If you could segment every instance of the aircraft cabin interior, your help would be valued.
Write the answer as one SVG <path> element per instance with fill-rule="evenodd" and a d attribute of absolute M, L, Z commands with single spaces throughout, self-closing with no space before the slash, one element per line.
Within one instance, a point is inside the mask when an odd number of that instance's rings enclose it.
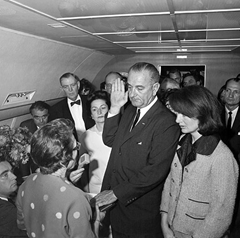
<path fill-rule="evenodd" d="M 30 117 L 29 108 L 34 101 L 43 100 L 51 106 L 65 96 L 59 84 L 59 77 L 66 72 L 72 72 L 80 78 L 88 79 L 98 90 L 108 72 L 115 71 L 125 74 L 134 63 L 142 61 L 154 64 L 159 70 L 160 74 L 169 67 L 181 67 L 185 70 L 193 67 L 200 68 L 204 78 L 204 85 L 215 94 L 228 78 L 236 77 L 240 72 L 240 0 L 235 0 L 121 0 L 0 0 L 0 53 L 1 59 L 0 68 L 1 76 L 0 99 L 0 125 L 6 124 L 16 128 L 22 121 Z"/>

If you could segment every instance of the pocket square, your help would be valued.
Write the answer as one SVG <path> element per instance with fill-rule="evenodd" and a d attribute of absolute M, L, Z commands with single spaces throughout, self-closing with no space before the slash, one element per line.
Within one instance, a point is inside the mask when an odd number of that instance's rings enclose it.
<path fill-rule="evenodd" d="M 142 142 L 139 142 L 136 144 L 141 145 L 142 145 Z"/>

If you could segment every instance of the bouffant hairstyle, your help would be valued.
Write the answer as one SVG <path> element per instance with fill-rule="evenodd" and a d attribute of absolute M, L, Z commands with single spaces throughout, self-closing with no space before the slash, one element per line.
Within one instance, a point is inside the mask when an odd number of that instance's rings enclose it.
<path fill-rule="evenodd" d="M 190 118 L 195 118 L 199 120 L 199 133 L 203 135 L 209 135 L 214 134 L 219 132 L 222 127 L 221 116 L 221 106 L 219 102 L 215 96 L 206 88 L 202 86 L 193 85 L 193 86 L 186 87 L 175 91 L 168 96 L 168 101 L 170 108 L 173 112 L 180 113 Z"/>
<path fill-rule="evenodd" d="M 45 125 L 35 132 L 32 137 L 30 142 L 31 148 L 30 154 L 34 162 L 39 166 L 41 173 L 46 174 L 50 174 L 60 169 L 63 165 L 67 166 L 72 159 L 72 154 L 74 142 L 73 135 L 73 130 L 74 126 L 73 122 L 68 119 L 57 119 L 50 122 Z"/>
<path fill-rule="evenodd" d="M 109 109 L 110 107 L 110 99 L 108 93 L 105 91 L 98 90 L 94 92 L 90 95 L 89 96 L 87 102 L 87 107 L 89 115 L 91 115 L 91 104 L 94 100 L 101 99 L 105 101 L 108 106 Z"/>

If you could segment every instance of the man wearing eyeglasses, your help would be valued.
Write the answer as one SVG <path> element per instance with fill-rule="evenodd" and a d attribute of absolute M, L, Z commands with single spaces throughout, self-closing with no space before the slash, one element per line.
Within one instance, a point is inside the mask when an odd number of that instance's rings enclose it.
<path fill-rule="evenodd" d="M 80 86 L 80 81 L 77 75 L 70 73 L 64 73 L 60 78 L 60 85 L 66 96 L 63 100 L 52 106 L 50 112 L 50 121 L 59 118 L 64 118 L 69 119 L 74 122 L 75 126 L 75 130 L 74 135 L 78 141 L 81 136 L 85 131 L 93 126 L 94 122 L 90 116 L 87 112 L 86 102 L 88 97 L 81 95 L 81 97 L 78 93 Z"/>
<path fill-rule="evenodd" d="M 42 101 L 36 101 L 36 102 L 32 104 L 29 110 L 32 117 L 33 118 L 22 122 L 20 125 L 20 127 L 27 127 L 30 132 L 33 133 L 39 128 L 46 124 L 48 122 L 49 112 L 50 106 L 46 103 Z"/>
<path fill-rule="evenodd" d="M 12 167 L 9 162 L 5 161 L 4 156 L 0 156 L 0 237 L 11 237 L 26 238 L 28 237 L 25 231 L 18 229 L 17 224 L 17 209 L 10 197 L 17 189 L 17 184 L 16 177 L 12 172 Z"/>

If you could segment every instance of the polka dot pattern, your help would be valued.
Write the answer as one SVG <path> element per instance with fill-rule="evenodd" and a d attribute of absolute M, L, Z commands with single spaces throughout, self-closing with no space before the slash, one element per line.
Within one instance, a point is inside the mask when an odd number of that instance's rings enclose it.
<path fill-rule="evenodd" d="M 31 203 L 30 205 L 33 210 L 35 207 L 34 203 Z"/>
<path fill-rule="evenodd" d="M 24 197 L 24 189 L 21 194 L 22 197 Z"/>
<path fill-rule="evenodd" d="M 62 214 L 59 212 L 57 212 L 56 215 L 57 218 L 60 219 L 62 218 Z"/>
<path fill-rule="evenodd" d="M 45 227 L 43 223 L 42 226 L 42 231 L 45 231 Z"/>
<path fill-rule="evenodd" d="M 36 237 L 36 235 L 33 231 L 31 234 L 32 237 Z"/>
<path fill-rule="evenodd" d="M 43 199 L 45 202 L 48 201 L 49 197 L 46 193 L 43 197 Z"/>
<path fill-rule="evenodd" d="M 36 174 L 35 176 L 34 174 L 33 181 L 35 181 L 38 175 Z"/>
<path fill-rule="evenodd" d="M 63 185 L 60 189 L 61 193 L 62 192 L 66 191 L 66 187 L 64 186 Z"/>
<path fill-rule="evenodd" d="M 74 218 L 76 219 L 80 218 L 80 212 L 75 212 L 73 215 Z"/>

